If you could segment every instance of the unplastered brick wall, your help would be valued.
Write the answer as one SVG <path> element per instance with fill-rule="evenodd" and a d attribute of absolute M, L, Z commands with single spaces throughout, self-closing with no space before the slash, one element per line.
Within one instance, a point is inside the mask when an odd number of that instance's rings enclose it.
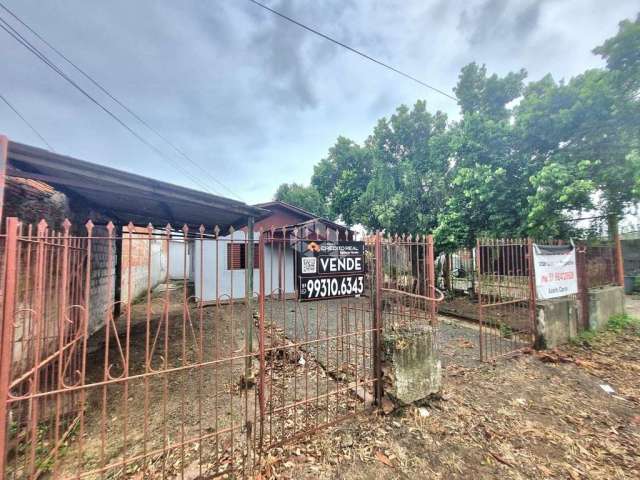
<path fill-rule="evenodd" d="M 115 239 L 109 238 L 107 229 L 103 226 L 95 226 L 93 230 L 93 238 L 91 242 L 91 265 L 89 307 L 90 315 L 88 331 L 92 334 L 102 328 L 113 311 L 115 294 L 116 252 Z"/>
<path fill-rule="evenodd" d="M 6 179 L 3 217 L 18 217 L 25 225 L 36 224 L 44 218 L 51 229 L 59 230 L 64 219 L 71 216 L 71 212 L 68 199 L 66 195 L 43 182 L 25 178 L 8 176 Z"/>
<path fill-rule="evenodd" d="M 162 232 L 156 231 L 149 235 L 147 228 L 141 227 L 134 227 L 133 231 L 129 232 L 128 227 L 123 227 L 122 254 L 121 297 L 123 304 L 135 300 L 140 296 L 145 294 L 149 288 L 153 288 L 166 279 L 168 266 L 167 255 L 169 243 Z"/>

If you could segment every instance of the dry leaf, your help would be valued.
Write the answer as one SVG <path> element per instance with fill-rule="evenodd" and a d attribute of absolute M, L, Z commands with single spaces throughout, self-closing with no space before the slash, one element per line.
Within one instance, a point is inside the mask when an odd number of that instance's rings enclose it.
<path fill-rule="evenodd" d="M 380 451 L 376 451 L 375 456 L 378 461 L 390 467 L 394 467 L 393 466 L 390 460 L 385 454 Z"/>

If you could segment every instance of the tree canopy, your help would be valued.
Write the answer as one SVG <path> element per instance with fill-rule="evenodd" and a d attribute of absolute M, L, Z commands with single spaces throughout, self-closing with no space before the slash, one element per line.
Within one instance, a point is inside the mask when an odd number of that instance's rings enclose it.
<path fill-rule="evenodd" d="M 316 189 L 312 186 L 306 187 L 300 184 L 294 183 L 285 183 L 280 185 L 275 195 L 275 199 L 303 209 L 320 217 L 327 217 L 327 208 L 323 199 Z"/>
<path fill-rule="evenodd" d="M 576 219 L 588 212 L 615 222 L 628 207 L 640 202 L 640 14 L 636 19 L 620 21 L 618 33 L 593 50 L 605 61 L 605 68 L 591 69 L 567 80 L 556 81 L 551 75 L 526 83 L 527 74 L 524 69 L 501 76 L 489 73 L 485 65 L 472 63 L 462 68 L 454 90 L 460 110 L 460 117 L 453 122 L 441 111 L 430 112 L 425 101 L 420 100 L 411 108 L 401 104 L 389 118 L 380 118 L 369 136 L 362 144 L 341 136 L 323 159 L 315 166 L 310 187 L 283 184 L 275 197 L 315 212 L 323 212 L 350 225 L 359 223 L 371 230 L 382 229 L 391 233 L 417 233 L 434 232 L 439 247 L 447 249 L 473 244 L 478 236 L 568 236 L 576 233 Z"/>

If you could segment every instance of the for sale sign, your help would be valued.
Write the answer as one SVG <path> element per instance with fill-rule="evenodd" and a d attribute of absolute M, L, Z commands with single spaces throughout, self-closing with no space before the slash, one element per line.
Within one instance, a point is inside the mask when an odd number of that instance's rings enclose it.
<path fill-rule="evenodd" d="M 539 245 L 533 244 L 533 258 L 534 262 L 537 298 L 544 300 L 555 298 L 577 293 L 578 289 L 577 282 L 576 259 L 574 245 L 563 245 L 555 246 Z"/>
<path fill-rule="evenodd" d="M 364 242 L 348 241 L 318 241 L 307 240 L 298 242 L 297 254 L 298 298 L 303 301 L 350 297 L 359 297 L 364 291 Z"/>

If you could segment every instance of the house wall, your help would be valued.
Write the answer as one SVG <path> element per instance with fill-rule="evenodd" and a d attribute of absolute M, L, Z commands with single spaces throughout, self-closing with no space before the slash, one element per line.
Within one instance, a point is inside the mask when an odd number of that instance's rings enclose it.
<path fill-rule="evenodd" d="M 294 213 L 286 209 L 276 206 L 268 207 L 272 214 L 262 220 L 255 222 L 254 231 L 259 231 L 261 228 L 266 231 L 271 229 L 271 227 L 279 227 L 296 224 L 308 220 L 308 218 Z"/>
<path fill-rule="evenodd" d="M 141 295 L 145 295 L 149 288 L 153 288 L 166 280 L 168 267 L 168 244 L 165 238 L 159 235 L 149 237 L 147 227 L 135 227 L 131 236 L 127 226 L 123 228 L 122 250 L 121 299 L 123 303 L 134 301 Z"/>
<path fill-rule="evenodd" d="M 226 301 L 245 298 L 245 270 L 228 270 L 227 265 L 227 247 L 232 241 L 237 243 L 245 241 L 246 235 L 244 231 L 237 231 L 231 236 L 222 237 L 218 240 L 195 240 L 193 250 L 195 295 L 203 302 Z M 294 279 L 294 251 L 287 246 L 282 255 L 277 251 L 266 245 L 264 255 L 265 294 L 279 294 L 280 289 L 284 289 L 285 294 L 295 294 Z M 260 287 L 260 276 L 259 269 L 255 267 L 253 295 L 258 295 Z M 254 237 L 255 241 L 259 241 L 259 232 L 255 232 Z"/>
<path fill-rule="evenodd" d="M 169 279 L 184 280 L 184 279 L 193 280 L 192 242 L 184 242 L 182 239 L 178 240 L 172 239 L 169 245 Z"/>

